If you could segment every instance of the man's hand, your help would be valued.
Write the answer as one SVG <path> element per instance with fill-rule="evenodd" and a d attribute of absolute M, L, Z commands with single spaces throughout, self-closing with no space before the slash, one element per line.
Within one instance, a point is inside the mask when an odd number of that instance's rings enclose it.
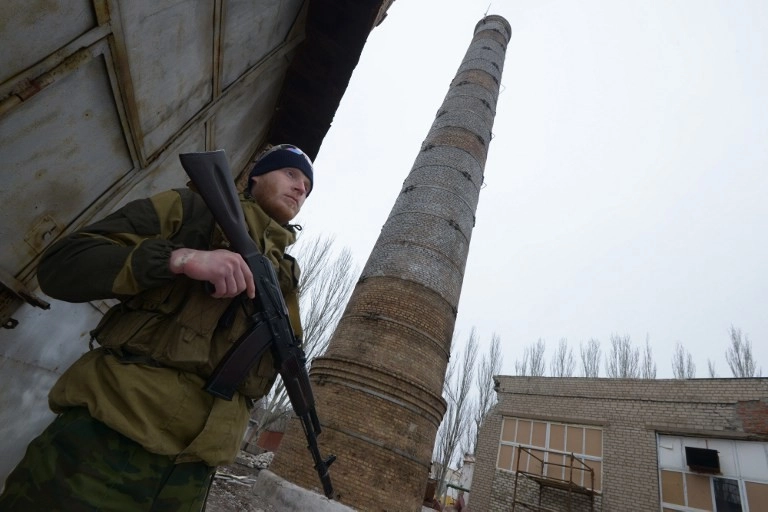
<path fill-rule="evenodd" d="M 183 248 L 172 251 L 170 259 L 170 270 L 175 274 L 183 274 L 195 280 L 208 281 L 216 288 L 212 296 L 216 298 L 234 297 L 245 291 L 250 299 L 255 298 L 255 285 L 252 273 L 240 254 L 224 249 L 218 249 L 210 251 Z"/>

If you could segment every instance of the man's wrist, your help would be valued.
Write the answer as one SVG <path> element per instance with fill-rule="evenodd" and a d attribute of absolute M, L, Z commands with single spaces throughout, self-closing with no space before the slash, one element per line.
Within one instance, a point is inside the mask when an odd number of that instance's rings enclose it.
<path fill-rule="evenodd" d="M 170 271 L 174 274 L 183 274 L 185 264 L 193 257 L 194 251 L 190 249 L 184 248 L 180 248 L 182 249 L 177 249 L 171 252 L 169 263 Z"/>

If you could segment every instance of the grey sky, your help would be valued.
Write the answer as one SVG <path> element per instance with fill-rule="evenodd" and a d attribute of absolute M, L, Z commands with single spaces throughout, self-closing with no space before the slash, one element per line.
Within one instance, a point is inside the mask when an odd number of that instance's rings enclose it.
<path fill-rule="evenodd" d="M 361 268 L 365 263 L 470 42 L 475 25 L 485 13 L 503 15 L 514 31 L 506 57 L 499 102 L 464 282 L 456 328 L 461 340 L 475 326 L 485 349 L 493 331 L 501 337 L 504 355 L 503 373 L 511 374 L 525 347 L 542 337 L 547 343 L 547 362 L 560 338 L 567 338 L 577 355 L 579 342 L 596 337 L 606 349 L 610 334 L 629 335 L 638 347 L 649 337 L 660 378 L 672 377 L 671 358 L 678 340 L 694 357 L 698 377 L 707 377 L 707 358 L 715 361 L 718 376 L 731 376 L 724 357 L 731 323 L 748 334 L 763 375 L 768 374 L 768 316 L 765 312 L 768 276 L 768 80 L 768 3 L 761 1 L 492 1 L 466 0 L 396 0 L 383 24 L 373 31 L 316 163 L 317 186 L 299 219 L 310 234 L 334 234 L 340 246 L 349 246 Z"/>

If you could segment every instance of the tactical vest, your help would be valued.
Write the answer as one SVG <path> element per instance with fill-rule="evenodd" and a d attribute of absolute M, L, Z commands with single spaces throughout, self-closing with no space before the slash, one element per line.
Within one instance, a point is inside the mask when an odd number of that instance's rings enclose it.
<path fill-rule="evenodd" d="M 176 368 L 207 378 L 233 343 L 248 329 L 253 311 L 253 302 L 241 297 L 233 299 L 218 299 L 211 297 L 207 284 L 179 274 L 165 286 L 148 290 L 121 302 L 110 309 L 96 328 L 91 333 L 92 339 L 107 348 L 123 361 Z M 264 255 L 269 258 L 276 270 L 282 292 L 289 310 L 292 327 L 299 338 L 302 334 L 298 308 L 297 289 L 300 269 L 294 259 L 284 253 L 285 247 L 295 241 L 294 233 L 278 224 L 264 213 L 253 201 L 246 200 L 242 202 L 249 231 Z M 267 351 L 237 390 L 247 397 L 259 398 L 268 392 L 276 377 L 271 353 Z M 211 218 L 211 242 L 207 249 L 225 248 L 229 245 Z"/>

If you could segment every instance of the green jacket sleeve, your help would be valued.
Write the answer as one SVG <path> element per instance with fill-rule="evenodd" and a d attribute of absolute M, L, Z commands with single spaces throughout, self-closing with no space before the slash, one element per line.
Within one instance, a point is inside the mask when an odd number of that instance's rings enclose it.
<path fill-rule="evenodd" d="M 208 243 L 212 224 L 210 214 L 198 195 L 183 189 L 164 192 L 150 198 L 133 201 L 103 219 L 64 238 L 50 247 L 42 257 L 38 270 L 38 280 L 43 292 L 56 299 L 78 302 L 109 298 L 123 298 L 164 284 L 177 277 L 169 269 L 170 254 L 174 249 L 182 247 L 202 248 Z"/>

